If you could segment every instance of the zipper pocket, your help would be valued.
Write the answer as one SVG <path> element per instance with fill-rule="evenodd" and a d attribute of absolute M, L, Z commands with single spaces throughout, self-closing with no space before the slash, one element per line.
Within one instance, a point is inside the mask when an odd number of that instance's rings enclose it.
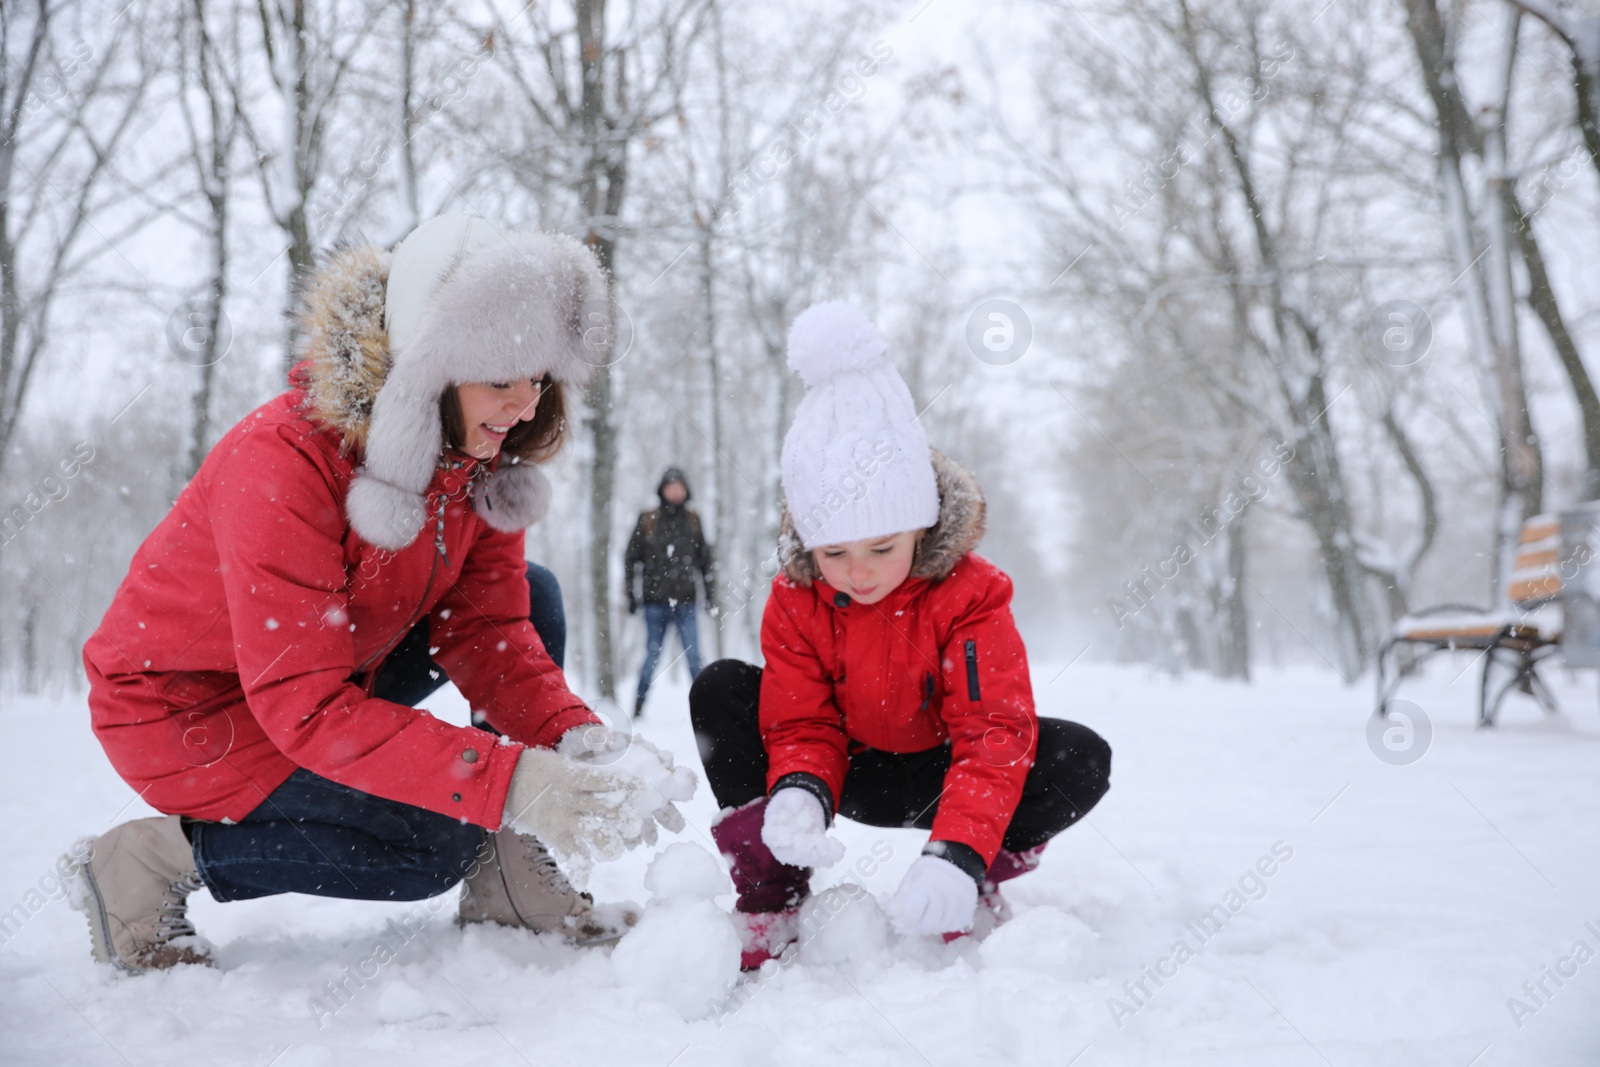
<path fill-rule="evenodd" d="M 978 674 L 977 651 L 976 639 L 968 639 L 965 643 L 965 656 L 967 672 L 967 692 L 969 699 L 976 702 L 981 699 Z"/>
<path fill-rule="evenodd" d="M 929 708 L 936 690 L 936 683 L 932 672 L 926 672 L 924 680 L 924 693 L 921 705 L 919 710 L 925 711 Z"/>

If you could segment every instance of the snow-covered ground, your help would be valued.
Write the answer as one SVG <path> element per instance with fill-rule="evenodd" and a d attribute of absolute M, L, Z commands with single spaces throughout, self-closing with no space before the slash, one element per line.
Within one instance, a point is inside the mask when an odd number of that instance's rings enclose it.
<path fill-rule="evenodd" d="M 0 1063 L 17 1064 L 461 1065 L 952 1064 L 1416 1065 L 1596 1065 L 1600 1050 L 1600 719 L 1594 674 L 1556 677 L 1565 716 L 1547 720 L 1529 703 L 1515 700 L 1493 732 L 1472 729 L 1473 676 L 1465 657 L 1440 661 L 1402 694 L 1428 715 L 1433 733 L 1423 758 L 1404 766 L 1380 760 L 1368 745 L 1369 682 L 1351 689 L 1314 670 L 1266 673 L 1251 687 L 1092 665 L 1035 665 L 1042 713 L 1078 719 L 1100 731 L 1115 748 L 1113 789 L 1090 817 L 1052 844 L 1040 869 L 1009 890 L 1018 916 L 984 942 L 874 944 L 871 911 L 844 910 L 793 965 L 741 986 L 720 1010 L 695 1022 L 614 975 L 608 950 L 580 950 L 514 930 L 453 927 L 454 893 L 425 904 L 385 905 L 292 897 L 220 905 L 198 894 L 191 915 L 220 950 L 220 967 L 124 978 L 90 962 L 85 921 L 54 893 L 53 863 L 72 839 L 144 813 L 92 741 L 81 700 L 6 699 L 0 719 L 0 910 Z M 850 855 L 821 882 L 855 879 L 885 898 L 921 846 L 918 833 L 844 825 Z M 669 679 L 653 695 L 643 734 L 692 760 L 682 679 Z M 595 872 L 598 895 L 646 900 L 643 853 Z M 712 803 L 702 787 L 680 839 L 707 846 Z M 443 697 L 435 712 L 460 720 L 459 698 Z M 327 997 L 328 982 L 345 982 L 344 1003 Z"/>

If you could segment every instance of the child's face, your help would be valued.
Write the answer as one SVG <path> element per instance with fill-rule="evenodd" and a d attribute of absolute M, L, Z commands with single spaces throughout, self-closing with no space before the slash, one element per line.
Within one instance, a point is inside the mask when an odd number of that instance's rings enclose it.
<path fill-rule="evenodd" d="M 812 551 L 826 583 L 860 603 L 874 604 L 886 597 L 905 581 L 911 569 L 916 547 L 924 531 L 916 530 L 878 538 L 820 547 Z"/>

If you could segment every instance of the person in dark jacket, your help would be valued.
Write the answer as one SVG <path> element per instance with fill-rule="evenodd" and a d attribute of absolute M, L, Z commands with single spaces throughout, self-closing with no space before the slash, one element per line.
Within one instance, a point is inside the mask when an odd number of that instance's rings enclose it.
<path fill-rule="evenodd" d="M 629 614 L 636 614 L 643 604 L 647 635 L 646 652 L 636 691 L 634 717 L 640 715 L 657 666 L 668 625 L 676 627 L 692 679 L 698 675 L 701 666 L 696 625 L 697 577 L 703 587 L 708 611 L 716 615 L 712 553 L 704 537 L 698 515 L 686 506 L 691 494 L 685 475 L 677 467 L 668 467 L 656 488 L 661 507 L 641 513 L 626 548 L 625 571 Z"/>

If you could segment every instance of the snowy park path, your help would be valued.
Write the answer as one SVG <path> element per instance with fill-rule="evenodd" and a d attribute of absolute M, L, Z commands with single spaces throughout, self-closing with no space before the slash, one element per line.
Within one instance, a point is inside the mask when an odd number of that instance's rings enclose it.
<path fill-rule="evenodd" d="M 1036 666 L 1040 710 L 1097 728 L 1114 746 L 1113 789 L 1090 817 L 1052 844 L 1039 871 L 1007 889 L 1018 917 L 983 943 L 894 943 L 839 964 L 805 959 L 742 987 L 717 1012 L 694 1022 L 614 981 L 607 950 L 579 950 L 513 930 L 454 928 L 454 893 L 421 904 L 383 905 L 293 897 L 220 905 L 199 893 L 190 914 L 219 949 L 220 967 L 127 978 L 91 964 L 84 920 L 52 892 L 55 857 L 75 838 L 148 813 L 113 774 L 89 733 L 81 699 L 5 698 L 0 724 L 3 950 L 0 954 L 0 1063 L 19 1064 L 485 1065 L 907 1064 L 1180 1065 L 1599 1065 L 1600 1053 L 1600 717 L 1593 674 L 1555 678 L 1565 717 L 1551 721 L 1516 697 L 1493 732 L 1473 730 L 1472 678 L 1465 658 L 1441 659 L 1402 692 L 1433 724 L 1426 754 L 1407 766 L 1381 761 L 1367 743 L 1370 679 L 1351 689 L 1316 670 L 1271 672 L 1249 687 L 1089 664 Z M 920 848 L 921 834 L 843 824 L 849 855 L 817 884 L 852 879 L 885 897 Z M 644 735 L 695 763 L 681 680 L 664 680 L 653 695 Z M 597 896 L 643 900 L 644 854 L 595 872 Z M 706 845 L 713 805 L 703 786 L 681 839 Z M 454 694 L 435 704 L 436 713 L 462 721 Z"/>

